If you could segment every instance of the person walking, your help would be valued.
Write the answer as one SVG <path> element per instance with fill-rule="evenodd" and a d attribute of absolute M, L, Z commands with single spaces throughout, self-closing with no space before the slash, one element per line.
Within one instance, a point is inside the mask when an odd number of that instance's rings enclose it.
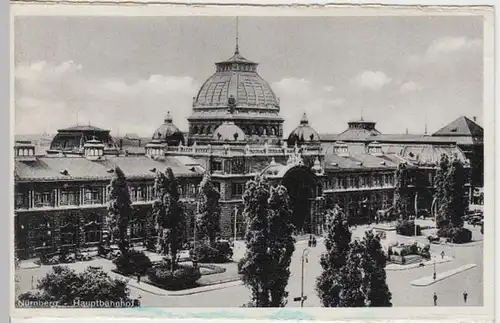
<path fill-rule="evenodd" d="M 467 303 L 467 299 L 468 295 L 467 291 L 464 291 L 463 294 L 464 303 Z"/>
<path fill-rule="evenodd" d="M 443 260 L 445 255 L 444 249 L 441 253 L 441 256 Z"/>
<path fill-rule="evenodd" d="M 434 306 L 437 306 L 437 302 L 438 298 L 436 294 L 435 292 L 433 296 Z"/>
<path fill-rule="evenodd" d="M 140 284 L 141 279 L 141 275 L 139 274 L 137 274 L 137 283 Z"/>

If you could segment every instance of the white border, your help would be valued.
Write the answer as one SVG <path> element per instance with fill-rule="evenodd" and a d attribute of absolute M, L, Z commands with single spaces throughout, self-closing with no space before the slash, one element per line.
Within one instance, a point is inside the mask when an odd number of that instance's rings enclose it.
<path fill-rule="evenodd" d="M 345 6 L 332 5 L 327 7 L 318 5 L 307 7 L 285 6 L 275 7 L 224 5 L 226 6 L 198 6 L 151 4 L 146 6 L 138 5 L 141 1 L 119 5 L 110 5 L 111 1 L 106 4 L 82 5 L 71 1 L 72 5 L 40 4 L 32 5 L 16 3 L 11 6 L 11 18 L 18 15 L 32 15 L 51 16 L 55 15 L 88 16 L 168 16 L 177 15 L 184 16 L 197 15 L 238 16 L 293 16 L 297 15 L 310 16 L 378 16 L 464 15 L 479 15 L 484 17 L 484 120 L 490 120 L 484 124 L 485 136 L 485 206 L 486 220 L 484 239 L 484 307 L 455 307 L 451 308 L 435 307 L 420 308 L 416 307 L 374 308 L 358 308 L 354 309 L 340 308 L 332 309 L 322 308 L 284 309 L 204 308 L 152 308 L 148 311 L 100 309 L 70 310 L 52 309 L 15 309 L 11 300 L 11 315 L 18 317 L 93 317 L 93 321 L 98 317 L 147 317 L 182 318 L 211 317 L 245 319 L 265 319 L 278 318 L 277 314 L 282 313 L 288 317 L 302 317 L 301 313 L 317 320 L 326 320 L 339 319 L 343 320 L 360 319 L 364 321 L 378 319 L 392 320 L 399 319 L 420 319 L 424 318 L 464 320 L 464 321 L 491 320 L 493 316 L 493 290 L 487 286 L 494 286 L 493 272 L 494 250 L 494 166 L 492 157 L 494 152 L 494 56 L 494 43 L 493 12 L 491 8 L 486 6 L 464 7 L 441 7 L 437 6 L 417 7 L 366 5 L 362 7 L 353 5 Z M 10 74 L 11 96 L 10 108 L 11 134 L 13 130 L 13 87 L 14 83 L 13 62 L 13 34 L 11 21 L 11 67 Z M 13 188 L 13 158 L 11 158 L 11 183 L 8 188 L 11 195 Z M 14 289 L 14 283 L 10 278 L 11 295 Z M 11 272 L 13 272 L 13 256 L 11 251 Z M 13 221 L 10 221 L 11 234 L 13 234 Z M 13 250 L 13 239 L 11 238 L 10 249 Z M 11 197 L 10 211 L 13 209 Z M 220 3 L 228 1 L 216 1 Z"/>

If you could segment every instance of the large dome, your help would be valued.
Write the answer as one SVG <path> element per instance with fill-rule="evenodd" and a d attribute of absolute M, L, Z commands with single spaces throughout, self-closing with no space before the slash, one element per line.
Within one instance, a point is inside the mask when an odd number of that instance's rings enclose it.
<path fill-rule="evenodd" d="M 304 113 L 299 126 L 292 131 L 289 136 L 287 142 L 290 147 L 296 144 L 300 145 L 306 143 L 318 143 L 320 139 L 318 134 L 309 124 L 306 114 Z"/>
<path fill-rule="evenodd" d="M 169 145 L 178 145 L 184 141 L 184 137 L 182 131 L 178 127 L 173 124 L 173 120 L 169 111 L 165 117 L 164 122 L 160 127 L 156 129 L 151 139 L 156 139 L 165 142 Z"/>
<path fill-rule="evenodd" d="M 195 108 L 227 107 L 230 98 L 235 98 L 236 111 L 239 108 L 264 108 L 277 109 L 279 105 L 276 97 L 269 84 L 256 71 L 257 64 L 248 60 L 237 52 L 229 59 L 222 62 L 216 63 L 216 73 L 209 78 L 205 82 L 194 99 L 193 106 Z"/>

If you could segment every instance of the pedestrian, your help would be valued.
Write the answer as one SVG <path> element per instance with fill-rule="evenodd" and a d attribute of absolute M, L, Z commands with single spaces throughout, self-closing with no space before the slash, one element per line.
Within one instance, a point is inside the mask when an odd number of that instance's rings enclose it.
<path fill-rule="evenodd" d="M 308 242 L 308 247 L 311 247 L 312 245 L 312 237 L 310 234 Z"/>
<path fill-rule="evenodd" d="M 315 237 L 313 237 L 312 240 L 312 246 L 315 247 L 316 247 L 316 244 L 317 242 Z"/>
<path fill-rule="evenodd" d="M 464 303 L 467 303 L 467 299 L 468 295 L 467 291 L 464 291 L 463 294 Z"/>
<path fill-rule="evenodd" d="M 137 283 L 140 284 L 141 279 L 141 275 L 139 274 L 137 274 Z"/>
<path fill-rule="evenodd" d="M 444 249 L 441 253 L 442 260 L 443 258 L 444 260 L 445 251 L 444 253 Z"/>
<path fill-rule="evenodd" d="M 437 302 L 438 298 L 436 294 L 435 292 L 433 296 L 434 306 L 437 306 Z"/>

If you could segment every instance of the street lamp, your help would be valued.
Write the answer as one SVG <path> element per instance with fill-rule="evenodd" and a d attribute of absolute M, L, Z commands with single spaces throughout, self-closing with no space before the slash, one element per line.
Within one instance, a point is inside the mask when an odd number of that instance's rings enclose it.
<path fill-rule="evenodd" d="M 434 269 L 433 276 L 433 280 L 436 280 L 436 260 L 434 256 Z"/>
<path fill-rule="evenodd" d="M 306 299 L 304 295 L 304 263 L 307 262 L 308 262 L 308 260 L 307 256 L 309 252 L 309 249 L 305 248 L 303 251 L 301 258 L 301 307 L 303 307 L 305 299 Z"/>
<path fill-rule="evenodd" d="M 235 206 L 234 213 L 234 242 L 233 242 L 235 247 L 236 246 L 237 232 L 237 220 L 238 210 Z"/>

